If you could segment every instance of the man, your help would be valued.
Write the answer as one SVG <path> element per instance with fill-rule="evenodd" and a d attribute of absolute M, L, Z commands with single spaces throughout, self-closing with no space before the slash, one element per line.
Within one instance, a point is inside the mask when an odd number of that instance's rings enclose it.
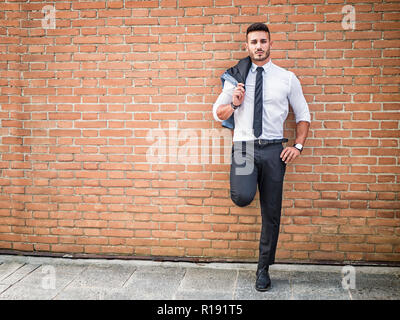
<path fill-rule="evenodd" d="M 300 156 L 308 133 L 310 122 L 310 115 L 307 103 L 303 95 L 301 85 L 295 74 L 272 63 L 270 56 L 270 51 L 272 44 L 268 27 L 262 23 L 255 23 L 248 27 L 246 34 L 246 46 L 249 56 L 239 61 L 239 63 L 225 72 L 222 77 L 223 89 L 213 107 L 214 118 L 225 126 L 234 129 L 230 178 L 231 198 L 235 204 L 242 207 L 250 204 L 253 200 L 256 193 L 257 184 L 259 188 L 262 224 L 259 248 L 259 259 L 257 268 L 255 288 L 259 291 L 267 291 L 271 286 L 271 281 L 269 275 L 269 265 L 274 264 L 279 231 L 282 200 L 283 182 L 286 166 Z M 290 102 L 296 118 L 296 137 L 294 145 L 284 148 L 281 142 L 288 142 L 283 137 L 283 126 L 288 114 L 288 106 Z"/>

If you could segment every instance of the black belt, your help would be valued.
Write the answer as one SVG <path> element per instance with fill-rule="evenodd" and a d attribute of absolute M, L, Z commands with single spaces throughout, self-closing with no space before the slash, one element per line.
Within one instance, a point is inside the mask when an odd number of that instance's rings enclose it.
<path fill-rule="evenodd" d="M 275 144 L 279 143 L 288 142 L 288 140 L 287 138 L 283 138 L 281 139 L 274 139 L 270 140 L 262 139 L 257 139 L 253 141 L 257 144 L 263 145 L 266 144 Z"/>

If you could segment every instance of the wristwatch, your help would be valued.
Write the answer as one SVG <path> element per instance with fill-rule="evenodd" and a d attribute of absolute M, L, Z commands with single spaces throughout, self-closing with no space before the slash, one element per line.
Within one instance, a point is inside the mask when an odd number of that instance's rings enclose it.
<path fill-rule="evenodd" d="M 232 101 L 231 103 L 231 108 L 232 106 L 233 110 L 235 110 L 240 107 L 240 105 L 238 106 L 234 105 Z"/>
<path fill-rule="evenodd" d="M 300 151 L 300 154 L 303 150 L 303 145 L 299 143 L 297 143 L 292 146 L 294 147 Z"/>

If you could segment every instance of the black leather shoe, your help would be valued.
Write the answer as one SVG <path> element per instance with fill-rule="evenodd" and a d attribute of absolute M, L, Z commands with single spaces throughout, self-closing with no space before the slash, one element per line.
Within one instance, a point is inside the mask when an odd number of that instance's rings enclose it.
<path fill-rule="evenodd" d="M 262 292 L 268 291 L 271 287 L 271 281 L 269 275 L 269 274 L 266 268 L 262 268 L 261 270 L 257 271 L 257 278 L 256 282 L 255 287 L 256 290 Z"/>

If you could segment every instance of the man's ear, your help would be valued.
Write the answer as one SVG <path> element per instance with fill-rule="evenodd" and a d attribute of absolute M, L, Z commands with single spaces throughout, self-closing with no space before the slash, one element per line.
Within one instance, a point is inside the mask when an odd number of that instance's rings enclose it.
<path fill-rule="evenodd" d="M 247 52 L 248 50 L 248 44 L 246 40 L 245 44 L 245 48 Z"/>

